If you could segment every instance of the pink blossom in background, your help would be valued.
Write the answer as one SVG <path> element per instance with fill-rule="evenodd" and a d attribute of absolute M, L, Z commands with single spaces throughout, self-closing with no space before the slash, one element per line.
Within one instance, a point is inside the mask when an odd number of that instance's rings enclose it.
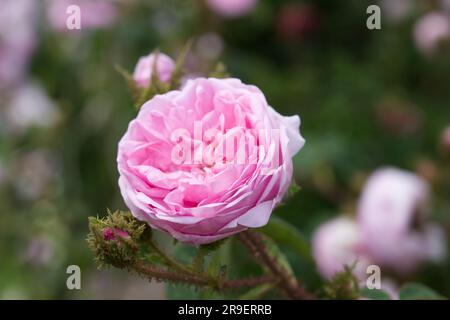
<path fill-rule="evenodd" d="M 426 181 L 412 173 L 393 168 L 381 168 L 370 176 L 364 188 L 358 207 L 358 220 L 365 245 L 374 262 L 402 274 L 413 272 L 422 263 L 428 260 L 435 261 L 442 259 L 445 253 L 444 231 L 438 226 L 427 221 L 427 217 L 429 194 L 429 187 Z"/>
<path fill-rule="evenodd" d="M 298 116 L 284 117 L 269 106 L 263 94 L 257 87 L 244 84 L 238 79 L 197 78 L 188 81 L 183 89 L 156 96 L 142 106 L 138 115 L 130 124 L 118 147 L 119 186 L 126 204 L 136 218 L 147 222 L 153 227 L 167 232 L 180 241 L 196 245 L 213 242 L 244 230 L 263 226 L 267 223 L 272 211 L 282 199 L 290 184 L 293 172 L 292 157 L 303 147 L 304 141 L 299 132 L 300 120 Z M 223 153 L 224 145 L 234 145 L 234 141 L 242 140 L 258 141 L 252 150 L 249 143 L 243 153 Z M 182 154 L 192 152 L 195 161 L 180 161 L 179 143 L 187 143 L 189 147 Z M 256 140 L 256 131 L 268 134 Z M 278 132 L 279 140 L 271 137 L 272 131 Z M 198 124 L 205 134 L 198 136 Z M 243 155 L 245 162 L 235 161 Z"/>
<path fill-rule="evenodd" d="M 48 236 L 44 235 L 39 235 L 41 236 L 36 236 L 32 238 L 26 250 L 24 259 L 29 263 L 35 266 L 46 266 L 50 264 L 53 260 L 55 255 L 55 243 Z"/>
<path fill-rule="evenodd" d="M 6 121 L 5 125 L 10 132 L 16 134 L 23 134 L 28 128 L 33 127 L 49 128 L 57 123 L 61 117 L 60 111 L 54 103 L 48 96 L 44 89 L 37 83 L 32 82 L 28 83 L 25 83 L 12 92 L 9 102 L 4 110 L 0 110 L 0 114 L 4 111 L 4 117 Z"/>
<path fill-rule="evenodd" d="M 36 40 L 37 2 L 34 0 L 3 0 L 0 4 L 0 89 L 4 89 L 18 84 L 22 79 L 27 70 L 28 62 L 34 50 L 36 44 Z"/>
<path fill-rule="evenodd" d="M 58 175 L 60 170 L 59 162 L 55 154 L 47 150 L 40 149 L 36 149 L 23 154 L 14 161 L 11 177 L 15 177 L 12 182 L 18 195 L 25 200 L 34 201 L 44 196 L 48 188 Z"/>
<path fill-rule="evenodd" d="M 343 270 L 346 265 L 350 267 L 355 263 L 354 275 L 361 281 L 365 281 L 366 277 L 366 269 L 371 263 L 366 251 L 362 242 L 362 237 L 357 223 L 351 219 L 346 217 L 338 217 L 320 226 L 314 233 L 312 243 L 313 254 L 319 271 L 322 276 L 326 278 L 330 278 L 338 272 Z"/>
<path fill-rule="evenodd" d="M 117 20 L 118 12 L 114 1 L 102 0 L 48 0 L 46 4 L 47 17 L 51 27 L 55 30 L 60 32 L 69 31 L 74 31 L 67 28 L 67 18 L 70 16 L 67 12 L 67 8 L 72 5 L 76 5 L 80 8 L 81 16 L 81 30 L 86 29 L 93 29 L 107 27 L 113 24 Z"/>
<path fill-rule="evenodd" d="M 442 135 L 442 144 L 446 150 L 450 151 L 450 126 L 448 126 L 444 131 Z"/>
<path fill-rule="evenodd" d="M 379 0 L 379 4 L 381 11 L 382 17 L 386 17 L 390 22 L 401 22 L 413 13 L 416 5 L 415 0 Z"/>
<path fill-rule="evenodd" d="M 254 9 L 257 4 L 257 0 L 206 0 L 208 7 L 217 14 L 226 17 L 231 18 L 243 16 L 248 14 Z"/>
<path fill-rule="evenodd" d="M 210 60 L 214 60 L 218 58 L 222 54 L 224 46 L 223 39 L 217 33 L 209 32 L 198 37 L 195 48 L 198 55 L 204 59 Z"/>
<path fill-rule="evenodd" d="M 157 71 L 158 79 L 163 82 L 169 82 L 175 67 L 175 63 L 173 59 L 163 53 L 152 53 L 148 55 L 140 58 L 136 66 L 133 74 L 133 78 L 138 86 L 142 87 L 146 87 L 150 85 L 153 70 L 155 69 Z"/>
<path fill-rule="evenodd" d="M 292 3 L 288 3 L 281 8 L 276 17 L 275 24 L 276 29 L 280 37 L 287 40 L 303 39 L 313 34 L 319 29 L 321 22 L 319 12 L 315 7 L 303 4 Z"/>
<path fill-rule="evenodd" d="M 437 11 L 433 11 L 421 17 L 416 23 L 414 30 L 414 39 L 417 47 L 424 55 L 429 56 L 435 53 L 439 47 L 441 42 L 450 40 L 450 18 L 447 14 Z"/>

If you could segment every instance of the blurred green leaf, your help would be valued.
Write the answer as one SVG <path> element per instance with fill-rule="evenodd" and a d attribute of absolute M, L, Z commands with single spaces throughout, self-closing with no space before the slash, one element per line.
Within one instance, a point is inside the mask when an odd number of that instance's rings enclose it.
<path fill-rule="evenodd" d="M 408 283 L 403 285 L 399 292 L 399 296 L 400 300 L 437 300 L 447 299 L 436 292 L 432 289 L 422 284 L 416 283 Z"/>
<path fill-rule="evenodd" d="M 371 300 L 391 300 L 389 294 L 384 291 L 380 289 L 375 289 L 363 288 L 360 293 L 361 293 L 361 296 L 367 298 Z"/>
<path fill-rule="evenodd" d="M 300 257 L 309 261 L 312 261 L 309 244 L 305 238 L 300 232 L 297 228 L 288 222 L 276 216 L 272 216 L 267 225 L 260 229 L 263 233 L 267 235 L 280 244 L 288 247 L 295 251 Z"/>

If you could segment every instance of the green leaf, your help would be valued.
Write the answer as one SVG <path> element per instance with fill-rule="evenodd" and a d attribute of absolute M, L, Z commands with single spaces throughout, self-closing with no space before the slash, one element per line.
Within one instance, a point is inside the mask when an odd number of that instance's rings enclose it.
<path fill-rule="evenodd" d="M 417 283 L 408 283 L 403 285 L 399 292 L 399 296 L 400 300 L 440 300 L 447 299 L 436 292 L 432 289 L 424 285 Z"/>
<path fill-rule="evenodd" d="M 291 266 L 287 258 L 272 239 L 265 235 L 261 235 L 263 236 L 266 247 L 269 253 L 285 270 L 285 271 L 291 276 L 293 284 L 297 282 L 295 275 Z"/>
<path fill-rule="evenodd" d="M 209 244 L 203 245 L 201 245 L 198 249 L 193 261 L 193 266 L 194 270 L 201 272 L 203 271 L 205 259 L 207 256 L 215 252 L 221 248 L 223 244 L 227 241 L 227 239 L 223 239 Z"/>
<path fill-rule="evenodd" d="M 389 294 L 384 291 L 380 289 L 370 289 L 366 287 L 367 288 L 363 288 L 360 293 L 362 297 L 369 298 L 367 299 L 374 300 L 391 300 Z"/>
<path fill-rule="evenodd" d="M 257 300 L 261 299 L 270 291 L 275 287 L 275 284 L 271 283 L 267 284 L 263 284 L 256 287 L 250 290 L 244 294 L 239 297 L 240 300 Z"/>
<path fill-rule="evenodd" d="M 269 221 L 269 223 L 264 227 L 259 230 L 274 240 L 279 244 L 284 245 L 290 248 L 296 252 L 300 256 L 304 259 L 308 261 L 312 261 L 309 245 L 305 238 L 299 231 L 296 227 L 280 218 L 273 216 Z"/>

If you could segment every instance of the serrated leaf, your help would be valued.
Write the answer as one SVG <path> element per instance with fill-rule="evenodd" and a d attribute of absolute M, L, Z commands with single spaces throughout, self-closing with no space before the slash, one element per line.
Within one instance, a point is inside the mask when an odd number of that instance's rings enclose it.
<path fill-rule="evenodd" d="M 391 298 L 388 293 L 380 289 L 370 289 L 366 287 L 367 288 L 363 288 L 360 293 L 362 297 L 369 298 L 367 299 L 374 300 L 391 300 Z"/>
<path fill-rule="evenodd" d="M 296 252 L 300 256 L 304 259 L 308 261 L 312 261 L 309 244 L 306 239 L 295 226 L 284 220 L 275 216 L 272 216 L 268 224 L 259 230 L 265 234 L 270 237 L 279 244 L 283 245 L 290 248 Z"/>
<path fill-rule="evenodd" d="M 399 296 L 400 300 L 441 300 L 446 298 L 442 296 L 432 289 L 422 284 L 418 283 L 408 283 L 403 285 L 399 292 Z"/>

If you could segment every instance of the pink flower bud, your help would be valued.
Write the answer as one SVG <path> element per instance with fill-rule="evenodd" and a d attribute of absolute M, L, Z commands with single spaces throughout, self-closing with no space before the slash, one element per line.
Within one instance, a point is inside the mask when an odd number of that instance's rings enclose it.
<path fill-rule="evenodd" d="M 128 238 L 130 237 L 128 233 L 125 231 L 118 228 L 115 228 L 114 230 L 110 228 L 105 228 L 103 231 L 103 237 L 105 241 L 109 241 L 117 239 L 116 238 L 116 236 L 118 236 L 122 238 Z"/>
<path fill-rule="evenodd" d="M 146 87 L 150 85 L 153 70 L 156 69 L 158 77 L 161 82 L 168 82 L 170 79 L 175 68 L 175 62 L 168 56 L 162 53 L 156 54 L 152 53 L 147 56 L 141 57 L 138 62 L 136 66 L 133 74 L 133 78 L 138 86 L 142 87 Z"/>
<path fill-rule="evenodd" d="M 320 273 L 327 278 L 331 278 L 336 272 L 343 271 L 346 265 L 350 267 L 357 263 L 353 271 L 356 277 L 362 281 L 366 279 L 366 268 L 370 263 L 370 259 L 366 253 L 361 241 L 361 235 L 357 224 L 349 218 L 345 217 L 339 217 L 320 226 L 316 231 L 313 237 L 312 245 L 313 249 L 313 254 Z"/>

